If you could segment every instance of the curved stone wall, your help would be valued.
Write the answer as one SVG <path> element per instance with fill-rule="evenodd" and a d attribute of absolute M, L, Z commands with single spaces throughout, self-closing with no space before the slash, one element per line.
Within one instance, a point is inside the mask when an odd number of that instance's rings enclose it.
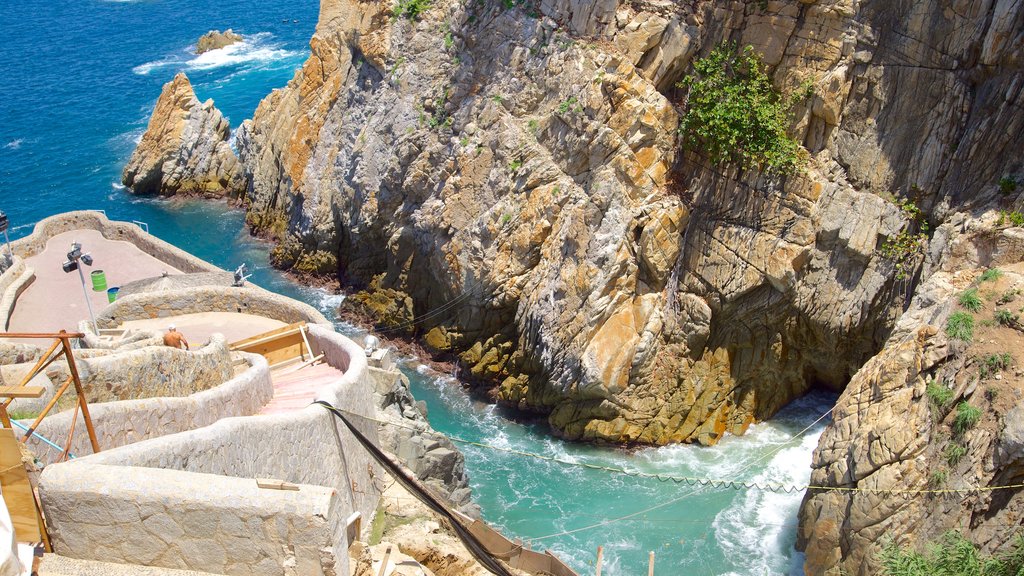
<path fill-rule="evenodd" d="M 330 327 L 331 323 L 316 309 L 308 305 L 257 287 L 238 287 L 204 286 L 171 291 L 135 294 L 116 301 L 102 311 L 97 317 L 97 323 L 100 328 L 114 328 L 127 321 L 205 312 L 232 312 L 258 315 L 288 323 L 304 321 L 310 324 L 319 324 Z"/>
<path fill-rule="evenodd" d="M 101 450 L 105 451 L 149 439 L 207 426 L 223 418 L 256 414 L 273 397 L 273 387 L 267 362 L 263 357 L 255 354 L 240 353 L 249 366 L 244 372 L 217 386 L 182 397 L 159 397 L 90 404 L 90 412 Z M 65 447 L 71 423 L 71 410 L 46 417 L 37 430 L 43 436 L 60 445 Z M 80 457 L 93 453 L 92 447 L 87 435 L 83 417 L 79 414 L 76 433 L 71 445 L 71 454 Z M 60 457 L 59 451 L 36 438 L 28 440 L 28 445 L 39 460 L 46 464 L 54 462 Z M 32 421 L 22 421 L 27 427 Z"/>
<path fill-rule="evenodd" d="M 202 570 L 228 574 L 285 574 L 285 564 L 303 566 L 302 574 L 348 573 L 346 520 L 356 511 L 369 520 L 378 503 L 382 472 L 346 428 L 321 406 L 311 405 L 302 410 L 286 414 L 224 418 L 206 427 L 139 442 L 43 469 L 40 488 L 56 551 L 77 557 Z M 312 325 L 308 334 L 315 353 L 323 353 L 327 362 L 345 374 L 319 391 L 317 397 L 356 415 L 375 416 L 366 359 L 361 346 L 323 326 Z M 168 538 L 168 526 L 192 526 L 196 517 L 222 519 L 194 527 L 192 537 L 212 554 L 195 554 L 193 549 Z M 256 490 L 253 478 L 275 478 L 299 485 L 299 491 Z M 131 550 L 111 549 L 105 534 L 130 528 L 133 535 Z M 378 442 L 375 424 L 355 417 L 356 424 L 373 442 Z M 151 508 L 162 522 L 141 522 L 140 510 Z M 218 499 L 195 487 L 218 485 Z M 266 529 L 261 518 L 274 518 L 273 530 Z M 98 505 L 106 512 L 82 516 Z M 146 488 L 137 495 L 131 489 L 139 485 Z M 226 530 L 222 525 L 229 520 L 233 528 Z M 138 550 L 152 551 L 142 558 Z"/>
<path fill-rule="evenodd" d="M 37 254 L 44 249 L 48 240 L 55 235 L 74 230 L 85 229 L 98 230 L 106 239 L 130 242 L 146 253 L 170 265 L 184 273 L 205 272 L 219 272 L 221 269 L 144 231 L 135 224 L 108 220 L 104 214 L 96 211 L 74 211 L 51 216 L 37 223 L 32 234 L 12 242 L 12 248 L 16 256 L 24 258 Z"/>

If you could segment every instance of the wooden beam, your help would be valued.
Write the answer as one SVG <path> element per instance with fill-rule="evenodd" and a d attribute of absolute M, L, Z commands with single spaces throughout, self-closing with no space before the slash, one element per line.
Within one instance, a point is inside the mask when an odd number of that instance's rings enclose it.
<path fill-rule="evenodd" d="M 21 459 L 21 452 L 12 429 L 0 429 L 0 482 L 3 498 L 9 511 L 15 534 L 16 541 L 30 543 L 41 542 L 43 529 L 39 523 L 36 503 L 28 476 Z"/>
<path fill-rule="evenodd" d="M 269 479 L 257 478 L 256 481 L 258 487 L 262 489 L 269 489 L 289 491 L 297 491 L 300 489 L 297 485 L 277 479 Z"/>
<path fill-rule="evenodd" d="M 262 341 L 271 340 L 288 332 L 296 331 L 306 325 L 305 321 L 301 321 L 244 339 L 229 344 L 229 348 L 233 350 L 249 346 Z"/>
<path fill-rule="evenodd" d="M 67 335 L 61 338 L 72 380 L 73 380 L 86 427 L 94 453 L 99 453 L 100 449 L 91 418 L 88 408 L 86 396 L 80 380 L 70 343 L 70 339 Z"/>
<path fill-rule="evenodd" d="M 32 339 L 57 339 L 66 337 L 69 338 L 84 338 L 84 333 L 75 332 L 71 333 L 63 331 L 59 333 L 26 333 L 4 332 L 0 332 L 0 339 L 5 338 Z"/>
<path fill-rule="evenodd" d="M 654 571 L 655 555 L 654 551 L 649 551 L 649 561 L 648 576 L 654 576 Z"/>
<path fill-rule="evenodd" d="M 596 576 L 601 576 L 602 569 L 603 553 L 603 546 L 598 546 L 597 553 L 596 572 Z"/>
<path fill-rule="evenodd" d="M 0 397 L 15 398 L 40 398 L 45 392 L 45 388 L 41 386 L 0 386 Z"/>

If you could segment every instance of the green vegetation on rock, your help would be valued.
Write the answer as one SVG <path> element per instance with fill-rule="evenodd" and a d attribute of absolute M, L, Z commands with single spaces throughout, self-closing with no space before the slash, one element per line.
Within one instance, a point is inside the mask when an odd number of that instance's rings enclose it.
<path fill-rule="evenodd" d="M 739 48 L 734 42 L 718 45 L 707 57 L 695 61 L 692 73 L 676 85 L 686 90 L 685 111 L 679 127 L 682 143 L 685 148 L 705 152 L 714 163 L 735 162 L 746 168 L 755 167 L 787 173 L 795 170 L 804 160 L 806 154 L 798 141 L 786 134 L 791 121 L 790 112 L 795 100 L 784 98 L 772 85 L 760 57 L 751 46 Z M 795 96 L 804 98 L 811 90 L 805 89 Z"/>
<path fill-rule="evenodd" d="M 963 308 L 976 313 L 980 311 L 982 307 L 982 302 L 978 294 L 977 288 L 972 288 L 963 292 L 959 297 L 959 303 Z"/>
<path fill-rule="evenodd" d="M 963 312 L 956 312 L 951 315 L 947 321 L 946 333 L 951 338 L 967 342 L 969 342 L 973 339 L 974 319 L 969 313 Z"/>
<path fill-rule="evenodd" d="M 918 256 L 926 246 L 928 226 L 923 214 L 914 202 L 908 199 L 903 199 L 895 201 L 907 223 L 907 228 L 895 236 L 886 239 L 878 251 L 878 255 L 894 263 L 896 273 L 895 278 L 900 281 L 909 279 L 917 262 Z"/>
<path fill-rule="evenodd" d="M 890 576 L 1018 576 L 1024 572 L 1024 539 L 1018 534 L 1013 551 L 983 559 L 975 546 L 958 532 L 952 531 L 947 533 L 937 542 L 929 545 L 924 554 L 903 548 L 892 542 L 882 550 L 880 558 L 885 574 Z"/>
<path fill-rule="evenodd" d="M 430 7 L 430 0 L 399 0 L 393 10 L 394 17 L 403 17 L 410 20 L 418 20 L 421 15 Z"/>
<path fill-rule="evenodd" d="M 951 466 L 955 466 L 962 458 L 966 453 L 966 448 L 960 444 L 952 443 L 947 448 L 945 451 L 945 456 L 947 463 Z"/>
<path fill-rule="evenodd" d="M 954 436 L 959 437 L 975 426 L 980 419 L 981 413 L 980 409 L 971 405 L 964 400 L 957 405 L 955 418 L 952 425 Z"/>
<path fill-rule="evenodd" d="M 1002 194 L 1006 195 L 1010 194 L 1016 190 L 1018 186 L 1018 182 L 1013 177 L 1009 176 L 1003 176 L 998 182 L 999 189 Z"/>
<path fill-rule="evenodd" d="M 953 398 L 953 391 L 946 387 L 944 383 L 932 380 L 927 383 L 926 392 L 932 405 L 938 409 L 943 410 L 949 405 Z"/>
<path fill-rule="evenodd" d="M 999 278 L 1003 275 L 1002 271 L 997 268 L 989 268 L 980 276 L 979 281 L 981 282 L 985 282 L 997 280 Z"/>

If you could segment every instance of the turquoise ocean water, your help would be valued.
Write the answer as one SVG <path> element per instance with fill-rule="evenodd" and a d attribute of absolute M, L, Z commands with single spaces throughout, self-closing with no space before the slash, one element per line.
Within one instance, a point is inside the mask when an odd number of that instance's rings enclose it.
<path fill-rule="evenodd" d="M 262 96 L 286 83 L 306 56 L 317 15 L 318 3 L 297 0 L 194 2 L 179 0 L 102 1 L 104 0 L 7 2 L 0 14 L 0 189 L 0 208 L 10 216 L 12 237 L 26 235 L 40 218 L 71 209 L 100 209 L 113 219 L 146 221 L 152 233 L 228 270 L 247 261 L 259 285 L 313 304 L 330 315 L 339 297 L 293 284 L 268 266 L 266 245 L 245 236 L 242 214 L 220 203 L 142 199 L 128 196 L 118 185 L 121 168 L 144 129 L 161 87 L 179 70 L 187 71 L 200 99 L 212 98 L 235 126 L 251 115 Z M 603 575 L 646 575 L 648 551 L 655 551 L 657 575 L 722 574 L 754 575 L 798 573 L 799 557 L 792 549 L 801 494 L 777 494 L 694 487 L 559 464 L 466 445 L 467 469 L 485 518 L 515 537 L 533 540 L 534 548 L 551 548 L 583 574 L 592 573 L 597 545 L 605 546 Z M 816 393 L 793 404 L 771 422 L 754 426 L 743 438 L 730 437 L 714 448 L 684 446 L 628 451 L 565 443 L 548 436 L 543 425 L 509 421 L 494 407 L 471 401 L 451 377 L 408 367 L 416 396 L 427 401 L 431 423 L 439 430 L 462 439 L 579 462 L 671 475 L 750 479 L 798 484 L 808 480 L 810 456 L 824 422 L 794 441 L 787 441 L 829 408 L 835 397 Z M 246 36 L 246 43 L 196 57 L 189 52 L 196 38 L 208 29 L 230 27 Z"/>

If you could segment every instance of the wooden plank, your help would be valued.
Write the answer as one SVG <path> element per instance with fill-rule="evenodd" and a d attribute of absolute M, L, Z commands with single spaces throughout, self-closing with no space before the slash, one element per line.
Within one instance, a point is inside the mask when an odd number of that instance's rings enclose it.
<path fill-rule="evenodd" d="M 21 461 L 21 452 L 12 429 L 0 429 L 0 484 L 2 488 L 3 498 L 10 514 L 15 533 L 15 537 L 18 542 L 36 543 L 42 541 L 42 535 L 31 485 L 26 471 Z"/>
<path fill-rule="evenodd" d="M 228 346 L 233 350 L 251 345 L 262 340 L 272 339 L 277 336 L 292 331 L 296 331 L 307 324 L 303 321 L 295 323 L 263 333 L 241 340 L 232 343 Z"/>
<path fill-rule="evenodd" d="M 45 392 L 45 388 L 41 386 L 0 386 L 0 397 L 15 398 L 40 398 Z"/>
<path fill-rule="evenodd" d="M 274 479 L 257 478 L 256 480 L 258 488 L 291 491 L 297 491 L 300 489 L 297 485 L 280 480 Z"/>
<path fill-rule="evenodd" d="M 273 367 L 288 361 L 299 358 L 301 354 L 302 346 L 301 341 L 283 348 L 262 354 L 267 360 L 270 367 Z"/>
<path fill-rule="evenodd" d="M 55 333 L 26 333 L 0 332 L 0 339 L 5 338 L 31 339 L 34 338 L 42 339 L 65 338 L 83 338 L 85 334 L 76 332 L 72 333 L 65 332 Z"/>

